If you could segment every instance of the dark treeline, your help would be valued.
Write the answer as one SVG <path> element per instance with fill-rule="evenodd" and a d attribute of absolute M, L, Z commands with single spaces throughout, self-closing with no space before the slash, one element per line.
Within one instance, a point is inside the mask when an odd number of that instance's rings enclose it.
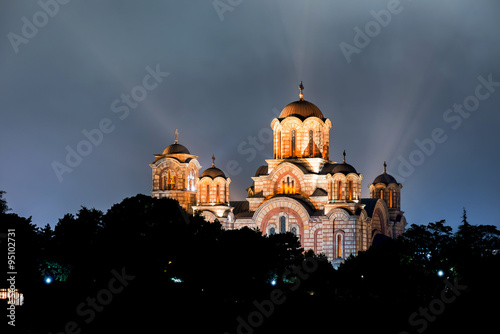
<path fill-rule="evenodd" d="M 421 225 L 411 225 L 402 237 L 388 241 L 348 259 L 336 271 L 326 260 L 324 256 L 302 249 L 296 237 L 290 233 L 264 237 L 261 232 L 245 228 L 237 230 L 224 231 L 218 222 L 208 223 L 202 217 L 189 215 L 173 200 L 137 195 L 111 207 L 106 213 L 82 207 L 76 215 L 67 214 L 54 226 L 36 227 L 30 220 L 11 213 L 0 191 L 0 236 L 10 229 L 16 229 L 16 287 L 24 294 L 25 304 L 16 308 L 16 327 L 7 326 L 8 317 L 3 316 L 2 325 L 14 333 L 98 333 L 135 332 L 140 325 L 140 332 L 191 333 L 317 333 L 325 330 L 358 333 L 368 330 L 387 333 L 430 333 L 458 331 L 473 325 L 476 332 L 491 328 L 498 313 L 500 257 L 500 233 L 495 226 L 468 224 L 465 209 L 462 222 L 455 234 L 443 221 Z M 7 241 L 1 238 L 2 254 L 7 254 Z M 0 281 L 6 282 L 6 268 Z M 7 301 L 3 300 L 3 310 L 7 309 Z"/>

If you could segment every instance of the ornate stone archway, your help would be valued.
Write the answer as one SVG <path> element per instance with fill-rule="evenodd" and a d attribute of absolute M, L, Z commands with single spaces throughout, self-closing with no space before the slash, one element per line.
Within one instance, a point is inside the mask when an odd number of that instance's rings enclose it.
<path fill-rule="evenodd" d="M 309 233 L 309 224 L 310 216 L 304 205 L 295 199 L 283 196 L 284 197 L 275 197 L 263 203 L 256 211 L 252 219 L 257 227 L 259 227 L 264 235 L 267 231 L 267 226 L 273 217 L 277 217 L 280 213 L 284 213 L 290 217 L 294 218 L 294 223 L 299 226 L 299 238 L 303 246 L 305 239 Z"/>

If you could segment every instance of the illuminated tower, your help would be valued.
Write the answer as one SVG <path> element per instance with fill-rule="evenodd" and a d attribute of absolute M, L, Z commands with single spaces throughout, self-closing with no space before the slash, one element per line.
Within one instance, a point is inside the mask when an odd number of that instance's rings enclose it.
<path fill-rule="evenodd" d="M 393 226 L 392 231 L 392 237 L 395 237 L 404 232 L 404 225 L 407 223 L 401 210 L 401 194 L 402 184 L 398 183 L 395 178 L 386 172 L 387 165 L 385 161 L 384 163 L 383 173 L 377 176 L 372 183 L 368 186 L 370 191 L 370 198 L 375 199 L 383 199 L 386 203 L 389 213 L 389 218 Z"/>
<path fill-rule="evenodd" d="M 200 212 L 208 221 L 212 222 L 216 219 L 220 221 L 223 225 L 223 227 L 228 228 L 233 221 L 233 217 L 232 213 L 233 207 L 230 206 L 229 197 L 229 186 L 232 180 L 226 176 L 223 171 L 216 167 L 215 166 L 215 156 L 212 154 L 212 166 L 204 171 L 202 173 L 196 184 L 197 188 L 197 204 L 192 208 L 196 211 Z"/>
<path fill-rule="evenodd" d="M 196 184 L 201 166 L 197 160 L 198 156 L 192 155 L 186 147 L 178 143 L 178 132 L 176 129 L 175 134 L 175 140 L 174 144 L 170 145 L 160 154 L 155 155 L 155 161 L 150 166 L 152 169 L 152 179 L 153 187 L 151 192 L 153 197 L 158 198 L 168 197 L 177 200 L 182 207 L 189 213 L 193 213 L 192 206 L 196 204 Z"/>

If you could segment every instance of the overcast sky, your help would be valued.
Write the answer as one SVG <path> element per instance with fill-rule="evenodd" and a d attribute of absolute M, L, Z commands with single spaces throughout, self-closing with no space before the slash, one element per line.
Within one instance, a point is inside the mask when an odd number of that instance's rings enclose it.
<path fill-rule="evenodd" d="M 330 159 L 340 162 L 345 148 L 348 162 L 363 174 L 363 197 L 368 197 L 368 185 L 382 170 L 385 159 L 390 173 L 403 183 L 402 206 L 408 222 L 422 224 L 444 219 L 456 229 L 465 206 L 471 223 L 500 225 L 499 129 L 500 81 L 500 2 L 496 1 L 348 1 L 261 1 L 251 0 L 189 1 L 27 1 L 0 1 L 0 187 L 14 213 L 33 218 L 36 225 L 55 224 L 66 213 L 76 213 L 81 205 L 105 211 L 113 204 L 138 193 L 150 194 L 153 157 L 174 141 L 174 130 L 179 129 L 179 141 L 198 157 L 203 169 L 210 167 L 212 154 L 216 155 L 216 165 L 231 176 L 230 199 L 243 201 L 256 169 L 272 156 L 272 144 L 268 141 L 272 119 L 287 104 L 298 99 L 298 85 L 301 79 L 305 85 L 304 98 L 316 104 L 333 124 L 330 134 Z"/>

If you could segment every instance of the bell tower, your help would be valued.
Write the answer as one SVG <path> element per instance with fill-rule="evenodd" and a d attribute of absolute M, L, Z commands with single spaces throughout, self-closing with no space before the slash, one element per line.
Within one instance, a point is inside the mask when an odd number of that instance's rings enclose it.
<path fill-rule="evenodd" d="M 186 147 L 178 143 L 179 132 L 175 130 L 175 141 L 164 150 L 162 154 L 155 154 L 155 160 L 149 165 L 152 169 L 152 196 L 156 198 L 162 198 L 166 197 L 175 199 L 188 213 L 193 214 L 192 206 L 196 205 L 196 184 L 201 166 L 197 160 L 198 156 L 192 155 Z"/>

